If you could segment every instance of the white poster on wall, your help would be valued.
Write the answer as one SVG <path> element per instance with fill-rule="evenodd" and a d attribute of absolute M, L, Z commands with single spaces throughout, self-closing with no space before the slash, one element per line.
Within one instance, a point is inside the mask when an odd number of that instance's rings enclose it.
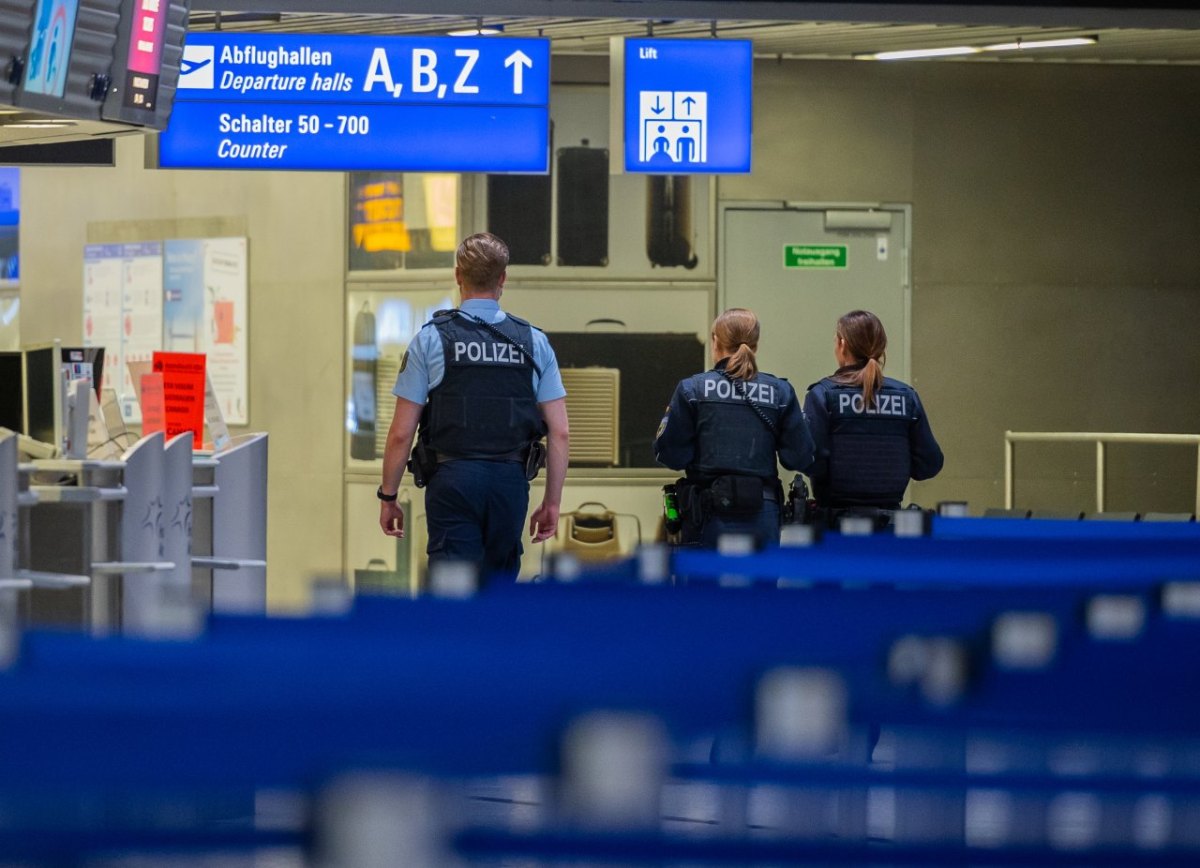
<path fill-rule="evenodd" d="M 163 267 L 164 308 L 163 313 L 163 348 L 168 351 L 206 353 L 207 369 L 226 421 L 232 425 L 248 424 L 247 290 L 248 286 L 247 238 L 229 238 L 168 240 L 165 244 Z"/>
<path fill-rule="evenodd" d="M 84 346 L 102 346 L 106 349 L 102 388 L 116 391 L 123 418 L 128 422 L 140 422 L 140 413 L 134 382 L 129 373 L 128 363 L 149 360 L 152 352 L 160 348 L 162 332 L 162 301 L 163 245 L 157 242 L 127 244 L 87 245 L 84 252 L 83 334 Z"/>

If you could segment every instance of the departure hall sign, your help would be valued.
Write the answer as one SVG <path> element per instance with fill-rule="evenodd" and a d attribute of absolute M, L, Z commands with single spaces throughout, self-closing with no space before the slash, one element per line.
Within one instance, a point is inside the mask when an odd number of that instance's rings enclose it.
<path fill-rule="evenodd" d="M 159 136 L 159 166 L 173 168 L 315 170 L 377 170 L 545 173 L 549 158 L 549 40 L 472 37 L 396 37 L 195 33 L 187 35 L 176 99 L 167 129 Z"/>

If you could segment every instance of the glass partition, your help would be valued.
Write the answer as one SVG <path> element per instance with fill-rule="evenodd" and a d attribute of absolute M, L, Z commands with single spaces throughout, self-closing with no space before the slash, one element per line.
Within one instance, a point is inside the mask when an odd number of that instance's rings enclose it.
<path fill-rule="evenodd" d="M 388 430 L 393 416 L 395 400 L 392 392 L 403 355 L 416 332 L 438 310 L 455 306 L 455 294 L 445 287 L 412 289 L 357 289 L 349 291 L 347 318 L 349 355 L 346 416 L 348 467 L 381 460 Z"/>
<path fill-rule="evenodd" d="M 460 176 L 456 174 L 386 172 L 351 172 L 349 176 L 349 210 L 348 263 L 350 272 L 372 272 L 452 267 L 454 252 L 459 241 Z"/>

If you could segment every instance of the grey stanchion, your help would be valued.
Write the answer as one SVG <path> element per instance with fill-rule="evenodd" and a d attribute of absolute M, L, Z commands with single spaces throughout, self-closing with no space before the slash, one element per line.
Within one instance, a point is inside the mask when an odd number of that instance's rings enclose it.
<path fill-rule="evenodd" d="M 756 546 L 756 541 L 753 534 L 738 533 L 729 532 L 720 534 L 717 540 L 717 550 L 720 554 L 733 556 L 750 555 L 754 553 Z M 718 576 L 718 584 L 723 587 L 739 588 L 744 587 L 750 587 L 752 583 L 747 576 L 737 573 L 728 573 Z"/>
<path fill-rule="evenodd" d="M 430 781 L 397 774 L 363 773 L 341 778 L 323 794 L 317 819 L 317 854 L 313 864 L 319 868 L 393 868 L 400 865 L 409 868 L 452 868 L 460 864 L 448 847 L 449 830 L 443 796 Z"/>
<path fill-rule="evenodd" d="M 89 580 L 87 576 L 34 571 L 18 567 L 17 543 L 20 526 L 18 506 L 31 506 L 37 502 L 36 496 L 29 492 L 24 500 L 19 496 L 20 474 L 18 458 L 18 435 L 6 429 L 0 428 L 0 590 L 18 591 L 28 589 L 33 586 L 69 588 L 86 585 Z"/>
<path fill-rule="evenodd" d="M 173 568 L 162 575 L 169 583 L 184 587 L 191 587 L 191 539 L 193 514 L 192 475 L 193 437 L 191 431 L 174 436 L 167 444 L 164 451 L 163 468 L 162 503 L 163 513 L 161 557 L 175 564 Z"/>
<path fill-rule="evenodd" d="M 142 632 L 155 606 L 153 597 L 158 594 L 159 578 L 153 574 L 173 571 L 175 564 L 162 558 L 164 434 L 158 432 L 142 438 L 124 453 L 122 479 L 125 494 L 120 517 L 120 560 L 92 564 L 94 574 L 120 576 L 120 615 L 122 630 L 134 633 Z"/>
<path fill-rule="evenodd" d="M 669 583 L 671 578 L 670 573 L 670 550 L 665 544 L 653 543 L 639 547 L 637 551 L 638 573 L 639 580 L 644 584 L 653 585 Z"/>
<path fill-rule="evenodd" d="M 455 560 L 438 560 L 429 565 L 429 592 L 431 596 L 447 599 L 468 599 L 475 596 L 479 589 L 480 582 L 478 566 L 474 562 Z"/>
<path fill-rule="evenodd" d="M 559 803 L 563 818 L 570 824 L 610 830 L 651 830 L 659 827 L 663 786 L 665 781 L 669 742 L 662 724 L 653 716 L 629 713 L 595 712 L 576 720 L 567 731 L 563 743 L 563 777 Z"/>
<path fill-rule="evenodd" d="M 847 720 L 847 691 L 838 673 L 822 669 L 786 667 L 767 672 L 757 686 L 755 700 L 756 749 L 762 759 L 778 762 L 813 764 L 848 764 L 851 740 Z M 857 839 L 865 838 L 865 792 L 811 790 L 799 787 L 759 785 L 752 793 L 748 816 L 752 824 L 765 827 L 777 835 L 820 839 L 837 829 L 842 836 Z"/>
<path fill-rule="evenodd" d="M 266 607 L 266 523 L 268 436 L 265 432 L 235 437 L 230 446 L 215 456 L 217 463 L 214 473 L 215 491 L 212 504 L 212 555 L 192 557 L 194 566 L 213 568 L 212 589 L 212 609 L 218 613 L 263 613 Z"/>

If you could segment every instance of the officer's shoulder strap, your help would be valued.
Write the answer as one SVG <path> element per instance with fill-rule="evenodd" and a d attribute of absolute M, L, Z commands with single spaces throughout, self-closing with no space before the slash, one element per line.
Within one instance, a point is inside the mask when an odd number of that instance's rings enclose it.
<path fill-rule="evenodd" d="M 515 315 L 505 311 L 505 316 L 514 323 L 521 326 L 526 326 L 536 330 L 543 331 L 526 320 Z"/>
<path fill-rule="evenodd" d="M 432 317 L 425 325 L 442 325 L 451 321 L 459 311 L 452 308 L 436 311 Z"/>

